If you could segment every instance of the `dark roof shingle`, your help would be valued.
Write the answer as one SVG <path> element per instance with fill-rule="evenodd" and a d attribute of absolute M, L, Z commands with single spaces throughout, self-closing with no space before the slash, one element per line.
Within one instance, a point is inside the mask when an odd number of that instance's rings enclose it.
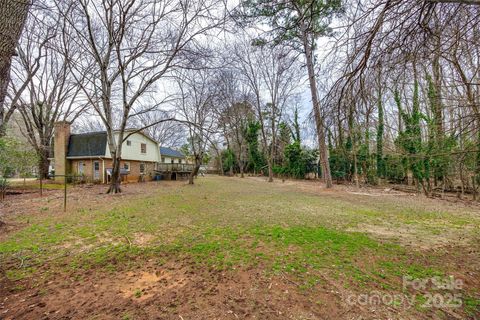
<path fill-rule="evenodd" d="M 181 158 L 185 158 L 185 156 L 182 152 L 166 147 L 160 147 L 160 153 L 162 157 L 165 156 L 170 157 Z"/>
<path fill-rule="evenodd" d="M 72 134 L 69 139 L 68 150 L 67 157 L 80 157 L 105 156 L 107 140 L 107 136 L 106 132 L 92 132 L 94 133 L 76 134 Z"/>

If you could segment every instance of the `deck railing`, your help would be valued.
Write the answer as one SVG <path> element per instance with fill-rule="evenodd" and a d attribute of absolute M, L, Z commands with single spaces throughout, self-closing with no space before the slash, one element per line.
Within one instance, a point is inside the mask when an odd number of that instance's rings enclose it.
<path fill-rule="evenodd" d="M 189 172 L 193 171 L 194 165 L 192 164 L 185 164 L 175 163 L 171 164 L 159 163 L 157 165 L 157 170 L 155 171 L 164 172 Z"/>

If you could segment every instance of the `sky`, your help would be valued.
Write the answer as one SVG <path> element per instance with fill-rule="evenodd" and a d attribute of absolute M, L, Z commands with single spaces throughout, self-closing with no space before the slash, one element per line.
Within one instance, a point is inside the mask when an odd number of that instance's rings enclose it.
<path fill-rule="evenodd" d="M 305 75 L 299 84 L 297 101 L 298 101 L 300 120 L 302 124 L 303 143 L 313 148 L 317 144 L 314 135 L 315 130 L 309 117 L 311 113 L 312 105 L 310 93 L 306 75 L 307 70 L 303 66 L 302 71 Z M 171 78 L 167 77 L 156 82 L 152 94 L 146 95 L 139 100 L 139 105 L 144 105 L 151 104 L 153 100 L 161 100 L 176 90 L 176 84 Z M 199 40 L 200 43 L 208 44 L 211 47 L 222 47 L 225 43 L 234 42 L 238 34 L 222 32 L 215 37 L 205 38 Z M 93 110 L 92 110 L 77 122 L 76 130 L 88 128 L 86 130 L 101 129 L 101 123 Z M 324 38 L 317 39 L 317 48 L 316 53 L 319 63 L 326 56 L 331 48 L 331 40 Z M 162 110 L 171 111 L 175 109 L 173 103 L 168 103 L 161 106 Z M 232 8 L 236 5 L 237 1 L 227 1 L 227 5 Z M 260 25 L 257 30 L 268 30 L 268 26 Z M 87 122 L 90 126 L 84 126 Z M 253 33 L 251 29 L 248 33 Z M 320 92 L 321 97 L 324 93 Z"/>

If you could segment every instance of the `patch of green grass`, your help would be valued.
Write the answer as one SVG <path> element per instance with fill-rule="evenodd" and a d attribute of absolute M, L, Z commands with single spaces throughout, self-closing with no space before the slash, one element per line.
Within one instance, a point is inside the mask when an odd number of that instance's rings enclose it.
<path fill-rule="evenodd" d="M 252 228 L 211 228 L 199 235 L 190 235 L 177 243 L 177 249 L 191 255 L 198 261 L 213 264 L 222 265 L 249 264 L 260 259 L 266 261 L 274 259 L 276 265 L 283 264 L 282 268 L 288 270 L 305 271 L 309 266 L 318 267 L 331 260 L 332 255 L 350 257 L 363 250 L 379 248 L 379 243 L 360 233 L 343 232 L 322 227 L 316 227 L 297 226 L 286 228 L 278 226 L 256 226 Z M 264 246 L 263 251 L 258 251 L 257 245 L 261 242 Z M 251 252 L 254 247 L 256 252 Z"/>
<path fill-rule="evenodd" d="M 417 310 L 421 312 L 426 310 L 425 304 L 427 303 L 427 297 L 424 295 L 420 294 L 416 294 L 415 296 L 414 305 Z"/>
<path fill-rule="evenodd" d="M 407 276 L 416 279 L 421 279 L 430 278 L 436 276 L 444 276 L 445 274 L 442 270 L 429 266 L 422 265 L 408 261 L 382 261 L 378 263 L 379 270 L 375 272 L 380 273 L 385 277 L 393 275 L 399 277 Z"/>
<path fill-rule="evenodd" d="M 142 295 L 142 291 L 140 289 L 136 289 L 134 294 L 135 298 L 140 298 Z"/>
<path fill-rule="evenodd" d="M 15 235 L 0 243 L 0 254 L 9 253 L 15 253 L 21 251 L 39 252 L 48 246 L 61 244 L 66 241 L 68 232 L 66 232 L 64 225 L 58 224 L 52 224 L 47 221 L 41 224 L 34 224 L 19 231 Z"/>
<path fill-rule="evenodd" d="M 74 269 L 81 269 L 100 268 L 104 267 L 111 270 L 115 265 L 128 263 L 129 261 L 133 261 L 137 258 L 145 254 L 148 250 L 139 247 L 120 244 L 116 245 L 110 244 L 99 247 L 80 255 L 76 256 L 73 260 L 70 265 Z"/>
<path fill-rule="evenodd" d="M 354 253 L 364 248 L 378 248 L 379 245 L 377 241 L 373 240 L 364 234 L 358 233 L 353 233 L 340 231 L 323 227 L 295 226 L 287 228 L 276 226 L 271 227 L 259 227 L 252 230 L 252 234 L 259 236 L 263 241 L 274 242 L 282 246 L 296 245 L 302 247 L 307 247 L 310 249 L 315 249 L 328 252 L 337 252 L 344 251 L 350 253 Z"/>
<path fill-rule="evenodd" d="M 131 320 L 134 318 L 132 317 L 128 314 L 123 314 L 121 319 L 124 320 Z"/>
<path fill-rule="evenodd" d="M 473 316 L 480 315 L 480 298 L 476 298 L 467 296 L 463 298 L 463 302 L 465 311 L 471 316 Z"/>
<path fill-rule="evenodd" d="M 436 276 L 443 276 L 446 274 L 445 273 L 433 267 L 416 264 L 409 264 L 411 265 L 405 267 L 401 263 L 401 270 L 405 270 L 405 275 L 411 277 L 415 279 L 421 279 L 430 278 Z"/>
<path fill-rule="evenodd" d="M 36 270 L 35 268 L 29 267 L 27 268 L 14 269 L 6 270 L 5 274 L 8 279 L 12 281 L 18 281 L 26 278 L 32 275 Z"/>
<path fill-rule="evenodd" d="M 380 264 L 374 260 L 364 266 L 359 266 L 357 261 L 362 261 L 372 256 L 387 257 L 397 260 L 405 254 L 404 250 L 400 246 L 381 243 L 361 233 L 340 231 L 323 227 L 297 226 L 288 227 L 265 225 L 257 225 L 250 228 L 240 228 L 222 227 L 210 228 L 200 233 L 191 232 L 177 242 L 171 247 L 175 254 L 192 258 L 195 263 L 221 269 L 236 266 L 248 266 L 261 265 L 275 273 L 289 273 L 299 278 L 302 289 L 314 286 L 319 277 L 314 272 L 335 273 L 346 279 L 348 283 L 363 287 L 375 284 L 384 289 L 398 288 L 401 282 L 399 279 L 404 275 L 414 276 L 436 274 L 433 269 L 423 269 L 410 265 L 405 261 L 399 263 L 387 262 Z M 388 283 L 391 277 L 398 279 L 393 283 Z"/>
<path fill-rule="evenodd" d="M 14 285 L 11 289 L 11 291 L 15 293 L 20 292 L 26 290 L 26 287 L 23 285 Z"/>

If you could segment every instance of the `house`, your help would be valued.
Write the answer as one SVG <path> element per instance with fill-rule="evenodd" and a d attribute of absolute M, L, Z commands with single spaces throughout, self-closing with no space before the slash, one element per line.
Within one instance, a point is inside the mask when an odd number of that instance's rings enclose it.
<path fill-rule="evenodd" d="M 169 148 L 165 147 L 160 147 L 161 162 L 159 163 L 157 171 L 161 174 L 162 179 L 167 180 L 182 180 L 187 179 L 190 174 L 193 170 L 194 165 L 189 162 L 187 157 L 181 152 L 174 149 Z"/>
<path fill-rule="evenodd" d="M 107 183 L 111 175 L 113 164 L 107 140 L 107 134 L 105 131 L 77 134 L 70 134 L 70 123 L 66 122 L 59 122 L 55 124 L 54 145 L 54 160 L 55 180 L 63 181 L 65 175 L 77 175 L 85 178 L 85 180 L 92 182 Z M 154 140 L 143 133 L 133 129 L 127 131 L 125 136 L 129 135 L 124 141 L 122 145 L 121 176 L 123 181 L 129 181 L 152 180 L 156 174 L 157 166 L 160 161 L 159 144 Z M 115 132 L 115 140 L 119 137 Z"/>
<path fill-rule="evenodd" d="M 181 164 L 186 162 L 187 164 L 185 155 L 181 152 L 167 147 L 160 147 L 161 161 L 161 163 L 165 164 L 169 163 L 172 164 L 177 163 Z"/>

